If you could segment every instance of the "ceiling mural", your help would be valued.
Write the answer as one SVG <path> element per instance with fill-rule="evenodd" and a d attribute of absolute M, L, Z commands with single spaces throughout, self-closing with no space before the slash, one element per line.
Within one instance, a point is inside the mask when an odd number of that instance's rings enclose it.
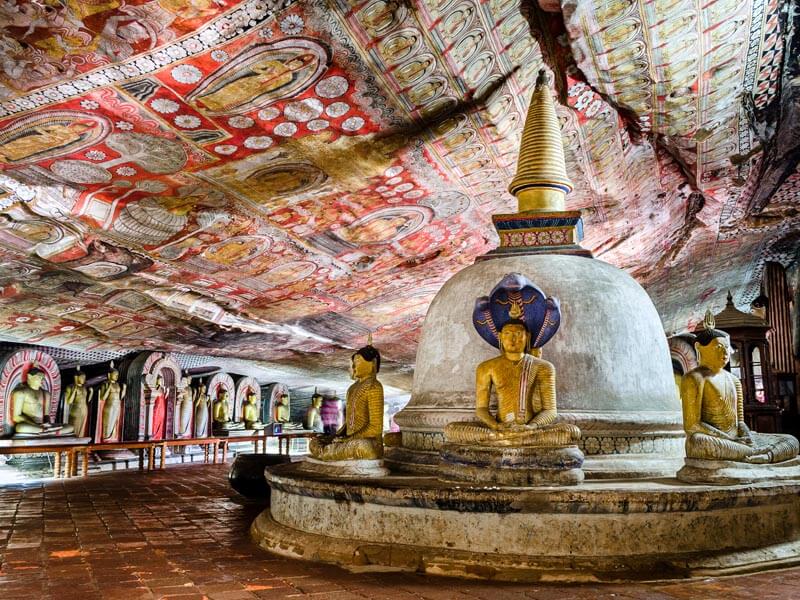
<path fill-rule="evenodd" d="M 786 177 L 773 201 L 755 214 L 750 207 L 769 140 L 763 125 L 780 99 L 787 22 L 779 0 L 714 0 L 703 5 L 681 0 L 538 3 L 516 0 L 332 1 L 130 0 L 48 3 L 9 0 L 0 11 L 0 339 L 84 350 L 156 349 L 293 361 L 308 353 L 331 353 L 362 344 L 370 331 L 389 360 L 410 364 L 426 307 L 446 279 L 497 244 L 489 215 L 516 209 L 506 188 L 513 175 L 527 103 L 539 68 L 553 72 L 568 165 L 575 186 L 568 208 L 584 211 L 588 246 L 598 258 L 628 270 L 648 288 L 670 332 L 684 329 L 708 302 L 722 302 L 729 287 L 743 303 L 753 296 L 762 262 L 779 247 L 788 261 L 798 242 L 785 236 L 797 222 L 798 175 Z"/>

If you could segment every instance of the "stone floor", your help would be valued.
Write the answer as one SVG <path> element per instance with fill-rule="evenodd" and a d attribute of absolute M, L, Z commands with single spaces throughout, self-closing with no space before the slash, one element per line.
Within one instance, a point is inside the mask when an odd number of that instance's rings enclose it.
<path fill-rule="evenodd" d="M 24 599 L 73 600 L 158 598 L 228 600 L 265 598 L 374 599 L 408 600 L 419 599 L 617 599 L 645 598 L 664 599 L 800 599 L 800 568 L 761 574 L 681 583 L 607 585 L 521 585 L 463 581 L 409 574 L 352 574 L 337 568 L 278 558 L 261 551 L 248 540 L 247 529 L 262 506 L 239 497 L 227 484 L 227 466 L 175 466 L 152 474 L 129 471 L 98 474 L 88 478 L 0 487 L 0 600 Z"/>

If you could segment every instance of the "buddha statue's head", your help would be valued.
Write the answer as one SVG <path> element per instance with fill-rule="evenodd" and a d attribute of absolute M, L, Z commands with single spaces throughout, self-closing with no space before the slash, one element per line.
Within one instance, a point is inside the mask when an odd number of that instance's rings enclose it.
<path fill-rule="evenodd" d="M 718 372 L 727 365 L 730 358 L 731 350 L 729 337 L 727 333 L 721 330 L 715 328 L 715 324 L 713 315 L 709 309 L 706 314 L 701 328 L 694 330 L 695 343 L 694 346 L 697 353 L 698 361 L 699 365 L 707 368 L 714 372 Z"/>
<path fill-rule="evenodd" d="M 313 407 L 318 409 L 322 406 L 323 399 L 322 395 L 318 394 L 314 394 L 313 396 L 312 394 L 311 402 Z"/>
<path fill-rule="evenodd" d="M 163 379 L 162 375 L 158 374 L 156 378 L 156 387 L 161 387 L 163 384 Z"/>
<path fill-rule="evenodd" d="M 225 402 L 229 401 L 229 392 L 226 390 L 222 390 L 219 395 L 219 400 Z"/>
<path fill-rule="evenodd" d="M 251 404 L 256 404 L 257 401 L 257 397 L 255 393 L 256 392 L 250 391 L 246 394 L 246 401 Z"/>
<path fill-rule="evenodd" d="M 289 395 L 284 393 L 279 396 L 279 404 L 284 406 L 288 406 L 289 402 Z"/>
<path fill-rule="evenodd" d="M 525 325 L 522 321 L 510 320 L 503 327 L 499 336 L 500 350 L 504 353 L 520 354 L 526 352 L 528 348 L 530 339 L 530 335 Z"/>
<path fill-rule="evenodd" d="M 198 387 L 198 390 L 200 394 L 204 394 L 205 393 L 207 389 L 205 384 L 201 382 Z"/>
<path fill-rule="evenodd" d="M 39 390 L 43 385 L 45 376 L 44 372 L 35 367 L 28 371 L 26 380 L 28 387 L 34 390 Z"/>
<path fill-rule="evenodd" d="M 83 386 L 85 383 L 86 379 L 86 375 L 82 372 L 79 370 L 75 373 L 74 378 L 74 384 L 77 386 Z"/>
<path fill-rule="evenodd" d="M 351 357 L 351 367 L 352 377 L 358 380 L 373 376 L 379 372 L 381 359 L 379 351 L 371 345 L 367 345 L 354 353 Z"/>
<path fill-rule="evenodd" d="M 108 380 L 112 382 L 116 382 L 117 381 L 119 377 L 119 373 L 117 369 L 113 368 L 112 367 L 108 374 Z"/>

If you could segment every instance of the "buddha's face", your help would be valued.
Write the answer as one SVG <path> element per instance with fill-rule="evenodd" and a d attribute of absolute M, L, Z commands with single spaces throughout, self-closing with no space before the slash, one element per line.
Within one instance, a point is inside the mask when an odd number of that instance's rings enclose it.
<path fill-rule="evenodd" d="M 517 353 L 523 353 L 527 345 L 528 333 L 525 327 L 519 324 L 507 324 L 502 329 L 499 337 L 502 348 L 504 352 Z"/>
<path fill-rule="evenodd" d="M 312 405 L 316 408 L 320 408 L 322 403 L 322 397 L 320 396 L 314 396 L 312 399 Z"/>
<path fill-rule="evenodd" d="M 288 405 L 289 401 L 289 396 L 287 395 L 281 395 L 279 399 L 279 404 L 283 405 L 284 406 Z"/>
<path fill-rule="evenodd" d="M 361 379 L 372 375 L 375 371 L 375 363 L 372 361 L 368 361 L 359 354 L 355 354 L 352 359 L 352 370 L 354 378 Z"/>
<path fill-rule="evenodd" d="M 110 371 L 108 375 L 108 379 L 113 382 L 117 381 L 119 376 L 118 371 L 114 369 Z"/>
<path fill-rule="evenodd" d="M 728 337 L 717 337 L 712 339 L 710 343 L 704 346 L 695 342 L 695 348 L 698 354 L 698 362 L 713 371 L 717 371 L 723 368 L 729 361 L 731 352 Z"/>
<path fill-rule="evenodd" d="M 43 384 L 44 378 L 44 373 L 34 373 L 36 374 L 29 373 L 27 377 L 27 384 L 31 389 L 35 390 L 39 390 Z"/>
<path fill-rule="evenodd" d="M 163 379 L 161 375 L 158 375 L 156 379 L 156 387 L 158 387 L 163 385 Z"/>
<path fill-rule="evenodd" d="M 247 402 L 251 404 L 255 404 L 256 402 L 256 395 L 252 392 L 247 394 L 246 398 Z"/>
<path fill-rule="evenodd" d="M 85 384 L 86 376 L 84 373 L 78 373 L 77 372 L 74 378 L 74 381 L 77 386 L 81 386 Z"/>
<path fill-rule="evenodd" d="M 229 398 L 229 394 L 227 391 L 223 391 L 220 395 L 220 400 L 224 402 L 227 402 Z"/>

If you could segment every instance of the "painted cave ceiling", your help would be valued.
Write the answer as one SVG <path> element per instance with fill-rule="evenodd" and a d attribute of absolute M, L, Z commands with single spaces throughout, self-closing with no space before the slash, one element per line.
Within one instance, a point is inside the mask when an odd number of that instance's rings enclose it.
<path fill-rule="evenodd" d="M 583 210 L 588 246 L 598 258 L 628 270 L 649 290 L 668 331 L 681 331 L 711 303 L 721 307 L 730 288 L 741 305 L 756 295 L 763 260 L 793 261 L 798 247 L 798 68 L 787 47 L 796 20 L 795 4 L 773 0 L 611 0 L 603 1 L 425 0 L 305 1 L 279 0 L 4 0 L 0 5 L 0 286 L 0 339 L 83 350 L 155 349 L 301 362 L 311 353 L 332 359 L 364 343 L 370 330 L 388 360 L 412 364 L 423 316 L 434 294 L 449 277 L 497 244 L 489 215 L 516 209 L 506 188 L 513 175 L 525 112 L 538 69 L 552 72 L 570 175 L 576 185 L 567 208 Z"/>

